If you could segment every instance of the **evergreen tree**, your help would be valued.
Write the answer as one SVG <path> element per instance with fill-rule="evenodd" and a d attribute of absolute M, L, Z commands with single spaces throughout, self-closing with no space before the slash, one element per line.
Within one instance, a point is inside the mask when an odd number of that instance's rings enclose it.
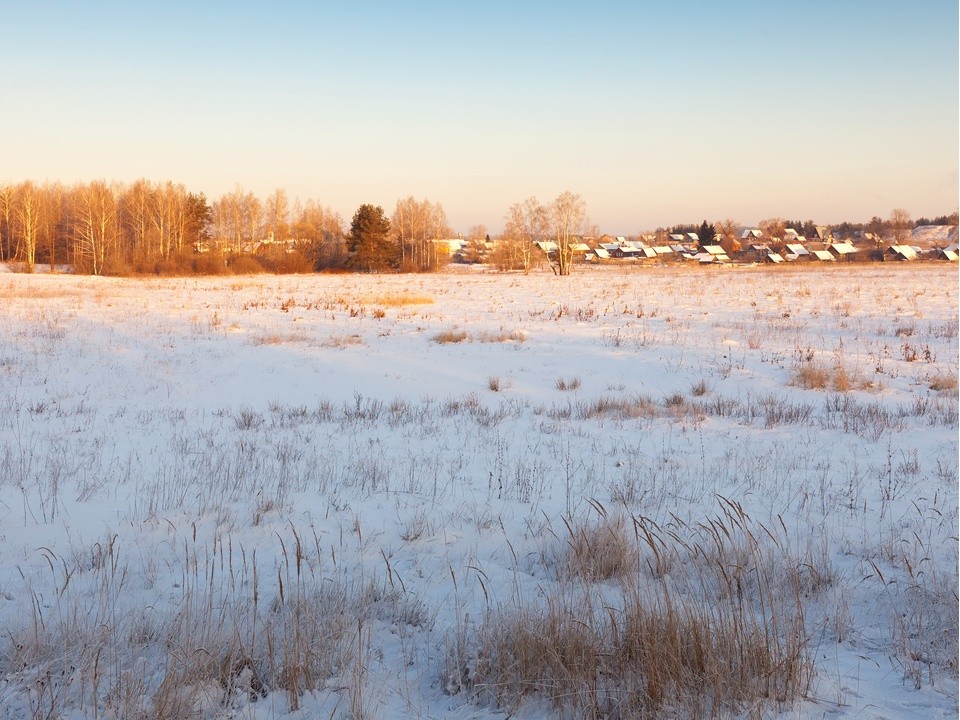
<path fill-rule="evenodd" d="M 364 203 L 354 214 L 348 239 L 348 248 L 352 254 L 351 263 L 356 269 L 367 272 L 378 272 L 395 267 L 397 258 L 397 247 L 388 240 L 391 226 L 381 207 Z"/>
<path fill-rule="evenodd" d="M 713 225 L 704 220 L 696 231 L 701 245 L 703 247 L 714 244 L 714 241 L 716 236 L 716 232 Z"/>

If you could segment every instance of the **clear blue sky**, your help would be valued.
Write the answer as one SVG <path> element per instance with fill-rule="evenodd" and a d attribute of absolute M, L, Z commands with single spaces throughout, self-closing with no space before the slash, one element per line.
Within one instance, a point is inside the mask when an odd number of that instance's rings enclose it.
<path fill-rule="evenodd" d="M 952 212 L 958 205 L 958 8 L 956 0 L 850 0 L 799 2 L 481 1 L 473 2 L 57 2 L 0 1 L 0 55 L 5 71 L 0 131 L 0 181 L 172 180 L 214 198 L 240 184 L 262 196 L 281 186 L 293 197 L 317 199 L 349 218 L 361 203 L 371 202 L 391 211 L 396 200 L 410 195 L 442 203 L 455 230 L 482 223 L 497 231 L 508 206 L 533 194 L 547 202 L 567 188 L 584 196 L 591 219 L 604 231 L 625 235 L 664 224 L 731 217 L 746 225 L 772 215 L 832 222 L 887 214 L 899 206 L 918 216 Z"/>

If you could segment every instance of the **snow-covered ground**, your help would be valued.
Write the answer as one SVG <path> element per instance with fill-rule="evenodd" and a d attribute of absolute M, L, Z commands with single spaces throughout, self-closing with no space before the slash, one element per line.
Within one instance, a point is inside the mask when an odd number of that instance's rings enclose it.
<path fill-rule="evenodd" d="M 656 528 L 706 527 L 734 503 L 748 515 L 759 539 L 809 578 L 802 591 L 805 649 L 815 669 L 805 699 L 763 705 L 763 714 L 805 718 L 952 718 L 957 716 L 958 286 L 956 266 L 886 264 L 875 267 L 585 269 L 568 278 L 454 272 L 432 276 L 305 276 L 143 280 L 4 274 L 0 292 L 0 718 L 204 717 L 209 718 L 438 718 L 553 717 L 553 709 L 534 699 L 497 708 L 454 672 L 457 642 L 485 621 L 554 597 L 568 530 L 616 514 Z M 596 596 L 617 597 L 617 580 L 590 583 Z"/>

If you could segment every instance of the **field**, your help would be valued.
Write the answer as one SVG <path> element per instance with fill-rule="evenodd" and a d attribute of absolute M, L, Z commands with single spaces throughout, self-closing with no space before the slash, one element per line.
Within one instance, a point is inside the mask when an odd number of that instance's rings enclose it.
<path fill-rule="evenodd" d="M 842 267 L 595 269 L 566 278 L 453 272 L 431 276 L 305 276 L 142 280 L 0 274 L 0 718 L 621 718 L 648 717 L 955 718 L 958 711 L 958 282 L 956 266 L 883 264 Z"/>

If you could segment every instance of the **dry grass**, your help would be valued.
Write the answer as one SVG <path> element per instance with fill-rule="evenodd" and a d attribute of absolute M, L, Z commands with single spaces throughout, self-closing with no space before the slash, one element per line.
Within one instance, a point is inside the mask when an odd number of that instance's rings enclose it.
<path fill-rule="evenodd" d="M 433 297 L 422 295 L 417 295 L 406 293 L 387 293 L 379 295 L 362 296 L 357 299 L 358 304 L 373 305 L 384 307 L 400 307 L 418 305 L 427 305 L 435 303 Z"/>
<path fill-rule="evenodd" d="M 726 504 L 723 515 L 696 526 L 680 526 L 669 532 L 637 520 L 635 539 L 625 530 L 623 521 L 605 517 L 596 526 L 569 527 L 567 576 L 578 580 L 545 589 L 543 603 L 527 602 L 489 613 L 476 627 L 461 626 L 449 641 L 445 677 L 448 693 L 467 692 L 478 700 L 510 710 L 529 698 L 544 701 L 566 716 L 591 718 L 726 717 L 790 702 L 808 692 L 814 671 L 800 599 L 801 589 L 791 569 L 810 561 L 809 556 L 799 560 L 782 551 L 783 538 L 765 529 L 765 548 L 744 512 L 734 503 Z M 618 598 L 591 589 L 591 581 L 615 577 L 620 579 Z M 638 570 L 636 556 L 642 549 L 655 580 Z"/>
<path fill-rule="evenodd" d="M 815 360 L 802 361 L 796 369 L 791 380 L 791 384 L 807 389 L 833 390 L 839 392 L 847 392 L 851 390 L 864 390 L 873 388 L 874 384 L 860 376 L 859 373 L 849 371 L 841 362 L 837 362 L 832 366 L 827 366 Z"/>
<path fill-rule="evenodd" d="M 575 391 L 581 387 L 581 379 L 575 376 L 568 379 L 558 377 L 555 382 L 556 388 L 561 391 Z"/>
<path fill-rule="evenodd" d="M 306 338 L 303 334 L 274 332 L 272 333 L 263 333 L 252 336 L 250 340 L 253 345 L 258 346 L 267 346 L 288 344 L 305 342 Z"/>
<path fill-rule="evenodd" d="M 469 334 L 465 331 L 460 329 L 451 329 L 442 331 L 433 336 L 432 340 L 439 344 L 459 343 L 467 340 Z"/>
<path fill-rule="evenodd" d="M 359 335 L 333 335 L 321 342 L 322 347 L 340 349 L 363 345 L 365 344 L 363 338 Z"/>
<path fill-rule="evenodd" d="M 956 392 L 958 388 L 958 379 L 956 374 L 948 373 L 946 374 L 939 374 L 932 379 L 929 386 L 931 390 L 945 393 L 952 392 Z"/>
<path fill-rule="evenodd" d="M 142 608 L 135 598 L 139 591 L 127 582 L 132 573 L 114 539 L 95 546 L 93 567 L 76 565 L 68 559 L 49 554 L 58 591 L 56 607 L 41 609 L 38 604 L 0 637 L 0 668 L 10 685 L 31 688 L 31 717 L 64 717 L 72 707 L 80 717 L 116 717 L 167 720 L 208 717 L 203 708 L 242 707 L 275 691 L 285 696 L 290 712 L 300 709 L 302 695 L 322 689 L 330 679 L 354 667 L 353 679 L 363 684 L 363 674 L 355 671 L 369 661 L 369 622 L 386 622 L 399 628 L 428 621 L 425 612 L 388 587 L 358 578 L 350 579 L 318 572 L 317 537 L 307 538 L 293 530 L 280 538 L 277 569 L 262 571 L 254 556 L 214 540 L 212 555 L 202 541 L 185 540 L 182 549 L 193 570 L 184 572 L 173 606 Z M 364 687 L 350 687 L 350 702 L 357 710 L 363 705 Z M 229 556 L 229 568 L 220 563 Z"/>
<path fill-rule="evenodd" d="M 580 420 L 608 418 L 613 419 L 621 419 L 652 418 L 657 416 L 659 412 L 656 402 L 644 396 L 622 397 L 608 397 L 599 397 L 594 401 L 578 404 L 575 410 L 576 419 Z"/>
<path fill-rule="evenodd" d="M 510 387 L 512 383 L 508 380 L 505 380 L 497 376 L 489 376 L 487 386 L 490 391 L 499 392 Z"/>
<path fill-rule="evenodd" d="M 487 343 L 500 343 L 511 342 L 524 343 L 527 339 L 526 334 L 518 330 L 512 331 L 486 332 L 477 333 L 476 342 Z"/>
<path fill-rule="evenodd" d="M 622 516 L 608 516 L 604 514 L 598 523 L 576 525 L 564 520 L 568 536 L 561 563 L 562 572 L 568 577 L 585 579 L 589 581 L 599 581 L 625 577 L 636 569 L 638 560 L 637 546 Z"/>

